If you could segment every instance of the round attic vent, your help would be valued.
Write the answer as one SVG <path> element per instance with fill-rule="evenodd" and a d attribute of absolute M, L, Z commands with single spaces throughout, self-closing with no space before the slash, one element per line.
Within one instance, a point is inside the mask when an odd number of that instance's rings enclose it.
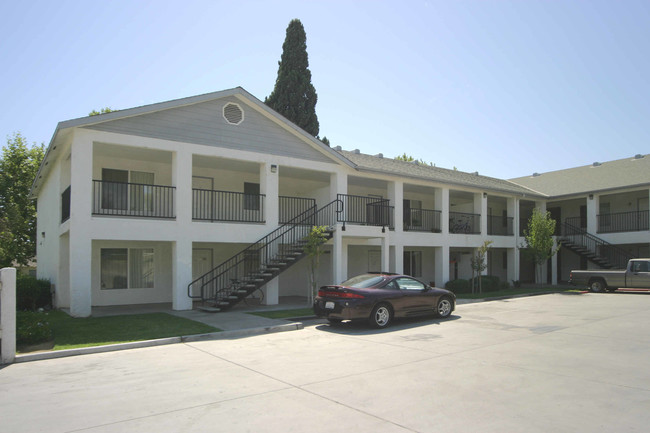
<path fill-rule="evenodd" d="M 244 112 L 238 104 L 232 103 L 227 103 L 223 108 L 223 116 L 226 121 L 231 124 L 235 125 L 239 125 L 244 119 Z"/>

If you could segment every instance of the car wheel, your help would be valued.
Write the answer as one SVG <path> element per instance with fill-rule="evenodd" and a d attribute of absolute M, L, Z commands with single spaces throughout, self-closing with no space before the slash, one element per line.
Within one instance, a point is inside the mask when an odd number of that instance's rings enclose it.
<path fill-rule="evenodd" d="M 611 293 L 616 292 L 617 288 L 607 287 L 607 291 Z"/>
<path fill-rule="evenodd" d="M 595 279 L 597 280 L 593 280 L 590 284 L 590 289 L 591 291 L 596 293 L 603 292 L 605 291 L 606 287 L 603 281 L 599 279 Z"/>
<path fill-rule="evenodd" d="M 451 300 L 447 297 L 443 297 L 439 299 L 436 308 L 436 312 L 437 316 L 441 318 L 445 318 L 449 317 L 452 311 L 453 304 Z"/>
<path fill-rule="evenodd" d="M 371 314 L 369 319 L 370 325 L 376 328 L 383 328 L 387 327 L 390 323 L 392 318 L 392 310 L 388 305 L 384 304 L 378 304 L 373 310 Z"/>

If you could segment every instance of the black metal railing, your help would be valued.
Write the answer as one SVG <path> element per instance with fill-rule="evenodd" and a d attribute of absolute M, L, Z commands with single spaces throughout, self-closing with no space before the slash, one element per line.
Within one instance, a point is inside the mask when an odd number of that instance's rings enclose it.
<path fill-rule="evenodd" d="M 441 211 L 424 209 L 408 208 L 403 208 L 403 230 L 406 231 L 431 232 L 437 233 L 441 232 Z"/>
<path fill-rule="evenodd" d="M 279 196 L 279 223 L 282 224 L 286 223 L 292 220 L 297 216 L 312 208 L 316 205 L 315 199 L 310 198 L 306 198 L 283 196 Z"/>
<path fill-rule="evenodd" d="M 650 219 L 649 216 L 649 211 L 637 211 L 597 215 L 597 233 L 604 233 L 627 232 L 638 231 L 644 231 L 649 230 Z"/>
<path fill-rule="evenodd" d="M 244 222 L 265 223 L 265 195 L 259 194 L 247 194 L 239 192 L 222 191 L 201 189 L 192 189 L 193 207 L 192 217 L 194 220 L 211 221 L 221 221 Z"/>
<path fill-rule="evenodd" d="M 587 218 L 585 217 L 569 217 L 565 219 L 565 223 L 573 227 L 579 228 L 585 230 L 587 227 Z"/>
<path fill-rule="evenodd" d="M 93 206 L 92 211 L 93 215 L 104 215 L 154 218 L 175 218 L 175 187 L 134 183 L 128 183 L 93 180 Z"/>
<path fill-rule="evenodd" d="M 455 212 L 449 212 L 449 232 L 459 234 L 481 234 L 480 223 L 480 215 L 478 214 Z"/>
<path fill-rule="evenodd" d="M 378 226 L 387 226 L 394 229 L 394 206 L 390 206 L 388 199 L 344 194 L 338 194 L 336 198 L 342 202 L 344 211 L 342 213 L 339 221 L 351 224 Z"/>
<path fill-rule="evenodd" d="M 614 268 L 625 269 L 630 258 L 636 257 L 626 251 L 606 241 L 588 233 L 582 228 L 565 221 L 561 228 L 561 236 L 563 240 L 581 246 L 599 258 L 604 259 Z"/>
<path fill-rule="evenodd" d="M 67 221 L 70 217 L 71 193 L 71 188 L 72 187 L 68 186 L 61 195 L 61 223 Z"/>
<path fill-rule="evenodd" d="M 513 236 L 514 234 L 513 221 L 515 220 L 511 217 L 499 216 L 495 216 L 489 215 L 487 221 L 488 225 L 487 229 L 488 231 L 488 235 L 507 236 Z"/>
<path fill-rule="evenodd" d="M 335 200 L 319 210 L 314 206 L 247 247 L 202 276 L 191 282 L 188 286 L 188 295 L 192 298 L 228 303 L 233 292 L 237 288 L 251 284 L 264 283 L 264 279 L 259 277 L 271 267 L 277 266 L 290 255 L 296 253 L 296 247 L 303 245 L 306 238 L 314 226 L 328 226 L 332 231 L 338 220 L 343 208 L 341 200 Z"/>

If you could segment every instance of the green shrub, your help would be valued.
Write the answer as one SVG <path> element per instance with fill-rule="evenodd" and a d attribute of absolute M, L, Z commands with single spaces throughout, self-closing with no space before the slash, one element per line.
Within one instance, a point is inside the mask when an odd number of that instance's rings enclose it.
<path fill-rule="evenodd" d="M 18 311 L 16 319 L 16 342 L 17 346 L 21 346 L 37 344 L 52 340 L 53 336 L 52 330 L 48 321 L 48 313 L 44 312 Z"/>
<path fill-rule="evenodd" d="M 510 284 L 506 281 L 503 281 L 499 283 L 499 290 L 506 290 L 511 288 Z"/>
<path fill-rule="evenodd" d="M 498 291 L 500 286 L 500 278 L 496 276 L 483 275 L 481 278 L 481 283 L 482 291 L 487 292 Z"/>
<path fill-rule="evenodd" d="M 445 284 L 445 288 L 452 291 L 457 294 L 466 293 L 471 293 L 471 288 L 470 281 L 463 279 L 458 279 L 456 280 L 449 281 Z"/>
<path fill-rule="evenodd" d="M 18 275 L 16 281 L 16 302 L 17 310 L 22 311 L 24 310 L 35 311 L 39 308 L 50 308 L 52 304 L 51 284 L 48 280 L 40 279 L 27 275 Z"/>

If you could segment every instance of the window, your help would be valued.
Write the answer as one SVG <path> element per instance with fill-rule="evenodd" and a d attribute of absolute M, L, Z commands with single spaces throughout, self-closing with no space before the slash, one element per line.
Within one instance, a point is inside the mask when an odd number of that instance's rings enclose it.
<path fill-rule="evenodd" d="M 260 194 L 260 185 L 257 183 L 252 183 L 244 182 L 244 209 L 249 210 L 260 210 L 260 202 L 259 198 Z"/>
<path fill-rule="evenodd" d="M 421 251 L 404 251 L 403 258 L 404 274 L 409 275 L 416 277 L 421 277 L 422 262 Z"/>
<path fill-rule="evenodd" d="M 154 284 L 154 250 L 151 248 L 108 248 L 106 249 L 101 249 L 101 289 L 110 289 L 147 288 L 153 288 Z"/>
<path fill-rule="evenodd" d="M 425 285 L 422 283 L 416 280 L 408 278 L 400 278 L 396 280 L 398 285 L 401 290 L 406 290 L 421 291 L 425 289 Z"/>

